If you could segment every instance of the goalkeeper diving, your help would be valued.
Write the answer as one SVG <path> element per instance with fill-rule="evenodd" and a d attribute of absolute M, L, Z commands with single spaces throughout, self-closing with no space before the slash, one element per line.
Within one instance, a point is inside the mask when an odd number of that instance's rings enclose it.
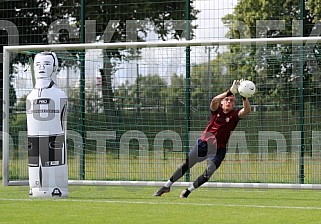
<path fill-rule="evenodd" d="M 205 160 L 207 161 L 207 166 L 203 173 L 187 188 L 183 190 L 180 196 L 182 198 L 187 198 L 191 192 L 207 182 L 213 174 L 220 166 L 225 157 L 227 150 L 227 144 L 230 137 L 231 133 L 236 127 L 240 119 L 245 118 L 251 111 L 251 107 L 248 98 L 242 97 L 243 108 L 239 109 L 235 109 L 236 101 L 236 95 L 238 92 L 238 87 L 243 80 L 234 80 L 232 86 L 226 91 L 216 96 L 211 100 L 210 107 L 211 116 L 207 126 L 204 131 L 187 156 L 185 160 L 172 175 L 169 179 L 153 196 L 159 196 L 169 192 L 172 185 L 178 180 L 191 168 L 196 164 Z"/>

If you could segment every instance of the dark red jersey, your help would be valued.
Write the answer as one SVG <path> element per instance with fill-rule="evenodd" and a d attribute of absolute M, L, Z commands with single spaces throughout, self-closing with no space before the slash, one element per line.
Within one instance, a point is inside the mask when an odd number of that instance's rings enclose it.
<path fill-rule="evenodd" d="M 224 113 L 222 107 L 218 107 L 217 111 L 212 111 L 211 117 L 209 122 L 201 137 L 202 141 L 206 141 L 210 144 L 217 144 L 217 148 L 226 148 L 228 141 L 232 131 L 235 129 L 240 119 L 238 116 L 239 110 L 233 110 L 227 113 Z"/>

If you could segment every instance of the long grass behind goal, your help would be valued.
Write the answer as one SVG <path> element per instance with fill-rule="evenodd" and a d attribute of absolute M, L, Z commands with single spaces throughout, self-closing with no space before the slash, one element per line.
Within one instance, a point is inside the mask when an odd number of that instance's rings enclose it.
<path fill-rule="evenodd" d="M 319 112 L 321 95 L 319 57 L 311 48 L 317 46 L 321 38 L 315 37 L 295 37 L 291 38 L 233 39 L 227 40 L 112 43 L 18 46 L 4 46 L 4 120 L 2 141 L 3 157 L 2 176 L 4 185 L 28 184 L 28 164 L 26 114 L 26 95 L 33 89 L 32 68 L 32 58 L 38 51 L 53 51 L 58 55 L 60 68 L 56 83 L 68 96 L 68 162 L 70 184 L 154 184 L 167 180 L 184 158 L 189 149 L 206 126 L 209 116 L 209 103 L 212 97 L 228 89 L 235 79 L 250 79 L 256 84 L 257 92 L 250 100 L 252 107 L 252 112 L 246 119 L 242 120 L 230 138 L 228 154 L 220 169 L 214 174 L 207 186 L 238 186 L 267 187 L 273 184 L 279 188 L 283 186 L 321 188 L 321 135 L 320 130 L 321 116 Z M 180 180 L 184 182 L 192 181 L 205 169 L 205 163 L 194 167 Z M 237 95 L 237 106 L 241 107 L 241 97 Z"/>

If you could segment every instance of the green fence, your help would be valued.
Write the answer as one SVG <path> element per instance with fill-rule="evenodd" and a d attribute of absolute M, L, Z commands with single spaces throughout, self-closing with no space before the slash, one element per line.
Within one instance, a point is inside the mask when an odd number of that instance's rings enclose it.
<path fill-rule="evenodd" d="M 68 126 L 68 162 L 70 179 L 101 180 L 144 180 L 153 181 L 166 180 L 180 163 L 198 135 L 207 126 L 210 98 L 228 89 L 234 79 L 246 78 L 256 82 L 257 91 L 251 102 L 253 111 L 246 119 L 241 121 L 229 143 L 229 152 L 223 164 L 211 181 L 234 182 L 305 183 L 320 184 L 321 169 L 319 121 L 320 99 L 320 49 L 317 41 L 298 43 L 260 43 L 212 46 L 158 48 L 154 46 L 147 48 L 124 48 L 104 50 L 89 50 L 57 51 L 60 68 L 57 83 L 68 95 L 69 103 Z M 197 40 L 260 38 L 277 38 L 302 36 L 309 37 L 319 34 L 318 20 L 320 13 L 312 1 L 295 1 L 289 2 L 269 1 L 269 5 L 248 0 L 232 1 L 123 1 L 108 4 L 101 1 L 60 1 L 42 1 L 0 1 L 1 46 L 24 45 L 65 44 L 103 42 L 164 41 L 192 39 Z M 10 62 L 10 101 L 1 104 L 10 107 L 9 133 L 14 143 L 10 146 L 9 180 L 26 180 L 28 176 L 26 134 L 25 98 L 32 88 L 30 64 L 36 51 L 18 52 Z M 195 178 L 204 168 L 204 164 L 191 169 L 191 178 Z M 154 141 L 160 136 L 168 136 L 160 142 Z M 241 106 L 241 100 L 239 96 L 237 106 Z M 128 146 L 124 139 L 129 139 Z"/>

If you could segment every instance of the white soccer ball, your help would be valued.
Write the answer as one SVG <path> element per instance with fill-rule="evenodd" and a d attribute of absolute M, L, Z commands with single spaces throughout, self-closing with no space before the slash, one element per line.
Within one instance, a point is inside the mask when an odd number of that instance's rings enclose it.
<path fill-rule="evenodd" d="M 253 82 L 248 80 L 245 80 L 241 82 L 238 88 L 238 91 L 240 95 L 246 98 L 248 98 L 252 97 L 256 90 L 255 84 Z"/>

